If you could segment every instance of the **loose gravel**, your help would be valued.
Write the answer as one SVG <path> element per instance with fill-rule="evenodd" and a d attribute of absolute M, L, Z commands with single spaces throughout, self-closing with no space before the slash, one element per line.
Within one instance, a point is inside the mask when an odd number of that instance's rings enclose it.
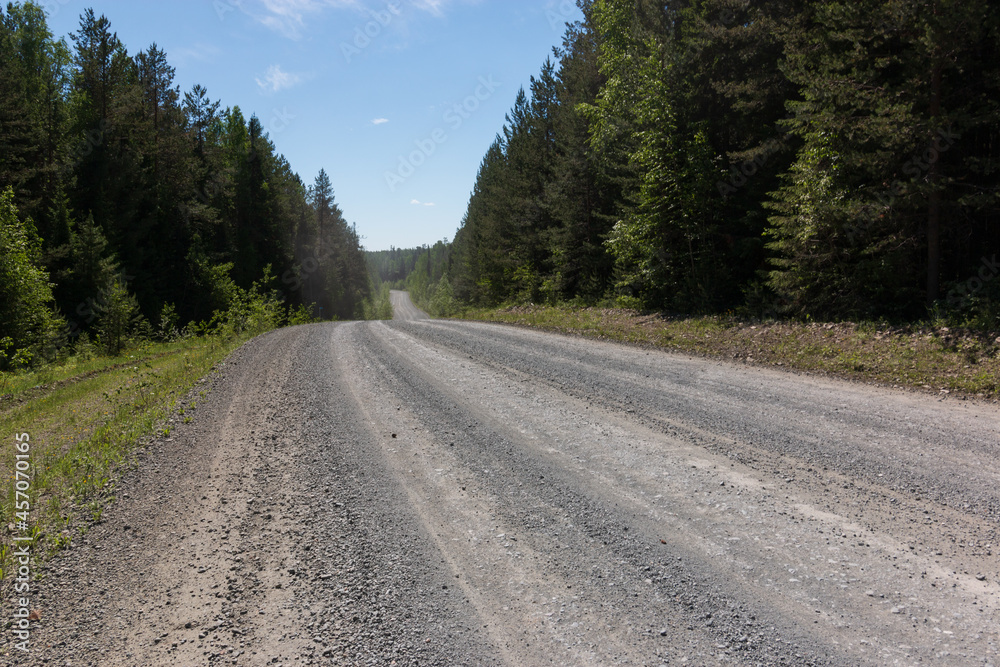
<path fill-rule="evenodd" d="M 310 325 L 273 332 L 248 343 L 190 397 L 196 419 L 147 447 L 102 521 L 53 561 L 37 590 L 42 619 L 33 627 L 31 657 L 9 654 L 12 664 L 77 665 L 675 665 L 1000 665 L 1000 533 L 1000 413 L 995 406 L 933 398 L 495 325 L 405 318 L 399 321 Z"/>

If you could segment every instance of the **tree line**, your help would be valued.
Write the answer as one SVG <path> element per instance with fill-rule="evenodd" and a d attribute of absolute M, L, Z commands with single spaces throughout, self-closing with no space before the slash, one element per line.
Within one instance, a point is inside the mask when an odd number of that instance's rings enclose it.
<path fill-rule="evenodd" d="M 435 315 L 444 316 L 457 314 L 462 307 L 455 297 L 447 275 L 454 270 L 452 262 L 452 243 L 446 240 L 437 241 L 434 245 L 403 249 L 392 247 L 387 251 L 367 251 L 367 258 L 373 274 L 373 281 L 390 288 L 407 290 L 416 303 Z"/>
<path fill-rule="evenodd" d="M 0 330 L 0 361 L 9 366 L 15 354 L 22 360 L 68 347 L 82 334 L 108 342 L 109 308 L 128 320 L 128 330 L 148 331 L 189 322 L 209 322 L 252 294 L 275 296 L 285 310 L 303 317 L 344 318 L 362 317 L 372 290 L 359 235 L 336 204 L 330 179 L 322 170 L 308 187 L 278 151 L 256 114 L 247 119 L 239 107 L 222 107 L 200 84 L 181 94 L 165 53 L 154 44 L 130 56 L 105 17 L 86 9 L 69 41 L 53 37 L 43 9 L 32 1 L 0 7 Z"/>
<path fill-rule="evenodd" d="M 561 44 L 519 95 L 480 166 L 466 213 L 443 264 L 449 290 L 464 304 L 494 305 L 506 302 L 613 302 L 632 307 L 682 313 L 742 312 L 746 315 L 907 320 L 938 316 L 995 328 L 1000 324 L 998 181 L 1000 162 L 1000 7 L 985 0 L 810 0 L 578 0 L 584 19 L 568 26 Z"/>

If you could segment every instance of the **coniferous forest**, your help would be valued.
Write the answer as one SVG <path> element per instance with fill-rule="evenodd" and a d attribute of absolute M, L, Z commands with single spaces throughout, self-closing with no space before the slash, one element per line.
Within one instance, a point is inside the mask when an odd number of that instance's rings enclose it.
<path fill-rule="evenodd" d="M 491 306 L 511 302 L 608 304 L 677 313 L 837 319 L 940 320 L 989 329 L 1000 327 L 1000 186 L 1000 8 L 986 0 L 814 1 L 691 0 L 665 3 L 648 0 L 577 0 L 583 14 L 516 99 L 478 171 L 465 216 L 452 242 L 369 255 L 372 274 L 390 283 L 406 278 L 416 295 L 444 314 L 464 305 Z M 357 232 L 343 217 L 325 171 L 306 185 L 278 152 L 260 119 L 213 99 L 201 85 L 180 92 L 166 54 L 154 45 L 130 55 L 106 18 L 87 10 L 69 40 L 55 39 L 38 4 L 9 3 L 0 16 L 0 362 L 50 355 L 86 335 L 115 352 L 126 334 L 151 335 L 198 322 L 203 325 L 262 294 L 276 296 L 287 316 L 362 317 L 374 292 Z"/>
<path fill-rule="evenodd" d="M 131 55 L 106 18 L 87 9 L 69 40 L 53 38 L 41 6 L 27 1 L 0 8 L 0 358 L 0 367 L 41 359 L 73 345 L 82 336 L 116 353 L 125 337 L 165 335 L 192 322 L 206 326 L 266 296 L 287 317 L 360 318 L 372 288 L 358 234 L 335 203 L 332 184 L 323 170 L 307 186 L 277 151 L 260 119 L 213 99 L 201 85 L 180 92 L 166 54 L 154 44 Z"/>
<path fill-rule="evenodd" d="M 914 0 L 700 0 L 660 2 L 649 0 L 579 0 L 585 19 L 568 27 L 561 45 L 516 99 L 501 131 L 483 158 L 464 220 L 447 252 L 438 253 L 443 289 L 460 303 L 488 306 L 514 302 L 614 303 L 643 309 L 696 314 L 735 312 L 747 316 L 907 321 L 932 319 L 997 329 L 1000 315 L 1000 5 L 986 1 Z"/>

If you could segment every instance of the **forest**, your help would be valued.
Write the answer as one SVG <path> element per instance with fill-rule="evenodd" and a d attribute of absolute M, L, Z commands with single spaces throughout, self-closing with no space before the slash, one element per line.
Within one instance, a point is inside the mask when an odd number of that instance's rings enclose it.
<path fill-rule="evenodd" d="M 36 363 L 84 346 L 115 354 L 130 340 L 208 331 L 224 324 L 238 327 L 254 308 L 270 310 L 275 322 L 365 317 L 373 289 L 358 234 L 335 202 L 331 181 L 323 169 L 308 186 L 276 149 L 260 119 L 213 99 L 200 84 L 183 94 L 174 83 L 174 70 L 156 44 L 130 55 L 107 19 L 87 9 L 69 41 L 53 37 L 41 5 L 26 1 L 0 8 L 0 370 Z"/>
<path fill-rule="evenodd" d="M 440 302 L 491 307 L 507 303 L 611 304 L 666 313 L 837 320 L 942 321 L 975 327 L 1000 328 L 1000 218 L 1000 141 L 1000 5 L 986 1 L 914 0 L 700 0 L 661 2 L 649 0 L 579 0 L 584 19 L 568 26 L 561 43 L 518 96 L 479 169 L 466 214 L 450 246 L 426 258 L 432 265 L 414 273 L 429 297 L 441 292 Z"/>
<path fill-rule="evenodd" d="M 1000 328 L 1000 187 L 1000 7 L 985 0 L 740 1 L 577 0 L 583 19 L 567 26 L 561 42 L 518 96 L 479 167 L 466 211 L 454 239 L 419 248 L 363 253 L 358 232 L 344 219 L 325 170 L 306 185 L 276 148 L 260 118 L 214 100 L 201 85 L 180 92 L 165 53 L 154 44 L 130 55 L 105 17 L 86 10 L 68 40 L 53 37 L 41 6 L 25 1 L 0 8 L 0 369 L 22 366 L 90 344 L 115 353 L 131 338 L 165 337 L 229 324 L 264 302 L 285 321 L 364 317 L 377 311 L 378 282 L 406 286 L 435 314 L 456 314 L 464 307 L 524 303 L 611 305 L 666 313 L 837 320 L 935 321 L 990 330 Z"/>

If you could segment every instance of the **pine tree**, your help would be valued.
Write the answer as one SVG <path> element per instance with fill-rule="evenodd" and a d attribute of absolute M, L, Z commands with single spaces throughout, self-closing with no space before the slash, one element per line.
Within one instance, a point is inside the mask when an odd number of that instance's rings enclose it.
<path fill-rule="evenodd" d="M 568 27 L 561 48 L 555 51 L 559 59 L 557 92 L 558 103 L 553 120 L 554 152 L 551 178 L 545 189 L 544 204 L 555 223 L 548 236 L 551 267 L 547 282 L 561 300 L 577 298 L 591 303 L 603 296 L 611 284 L 613 260 L 604 243 L 615 221 L 615 206 L 620 194 L 602 169 L 598 154 L 590 148 L 591 125 L 581 106 L 594 104 L 604 81 L 597 64 L 599 43 L 589 3 L 583 3 L 584 20 Z"/>
<path fill-rule="evenodd" d="M 141 319 L 138 303 L 134 295 L 130 293 L 125 282 L 120 276 L 116 276 L 102 292 L 96 308 L 98 315 L 97 326 L 100 342 L 107 354 L 114 356 L 121 353 L 129 341 Z"/>
<path fill-rule="evenodd" d="M 614 0 L 595 2 L 595 20 L 602 37 L 599 66 L 607 79 L 595 105 L 589 108 L 594 149 L 603 152 L 626 180 L 623 189 L 625 204 L 607 242 L 615 258 L 616 288 L 626 303 L 643 307 L 706 310 L 716 308 L 729 276 L 719 248 L 716 182 L 719 177 L 716 156 L 708 140 L 705 124 L 690 114 L 685 100 L 683 44 L 679 34 L 680 18 L 672 8 Z"/>
<path fill-rule="evenodd" d="M 15 203 L 23 215 L 34 220 L 47 250 L 54 248 L 68 241 L 68 229 L 59 226 L 59 219 L 52 217 L 64 184 L 59 170 L 65 157 L 68 106 L 65 99 L 68 77 L 69 51 L 64 41 L 55 41 L 47 26 L 43 9 L 35 3 L 22 4 L 9 3 L 5 11 L 0 7 L 0 183 L 15 186 Z"/>
<path fill-rule="evenodd" d="M 117 261 L 109 254 L 107 240 L 90 215 L 78 224 L 70 224 L 72 229 L 66 268 L 56 274 L 57 285 L 56 294 L 64 312 L 70 318 L 72 333 L 76 334 L 91 327 L 96 316 L 94 305 L 108 287 L 118 271 Z"/>
<path fill-rule="evenodd" d="M 129 220 L 133 218 L 131 194 L 127 178 L 136 172 L 137 167 L 129 158 L 125 132 L 128 123 L 126 101 L 134 89 L 135 79 L 134 65 L 106 16 L 96 17 L 92 9 L 87 9 L 81 17 L 79 30 L 71 35 L 75 45 L 74 64 L 76 68 L 73 84 L 74 94 L 72 140 L 69 166 L 76 180 L 71 207 L 84 215 L 91 214 L 115 247 L 120 247 Z"/>
<path fill-rule="evenodd" d="M 821 2 L 808 6 L 808 30 L 790 43 L 786 71 L 802 91 L 803 101 L 789 104 L 795 114 L 788 127 L 804 142 L 797 163 L 784 186 L 775 194 L 772 247 L 779 255 L 771 282 L 795 312 L 847 317 L 920 316 L 924 303 L 940 298 L 939 279 L 943 263 L 955 272 L 954 251 L 978 227 L 983 215 L 991 215 L 992 204 L 971 197 L 965 178 L 987 164 L 996 165 L 995 150 L 952 150 L 966 136 L 996 136 L 997 103 L 981 95 L 984 74 L 996 70 L 995 60 L 987 66 L 983 56 L 996 53 L 997 8 L 984 1 L 968 3 L 937 1 L 908 5 L 867 0 L 862 2 Z"/>

